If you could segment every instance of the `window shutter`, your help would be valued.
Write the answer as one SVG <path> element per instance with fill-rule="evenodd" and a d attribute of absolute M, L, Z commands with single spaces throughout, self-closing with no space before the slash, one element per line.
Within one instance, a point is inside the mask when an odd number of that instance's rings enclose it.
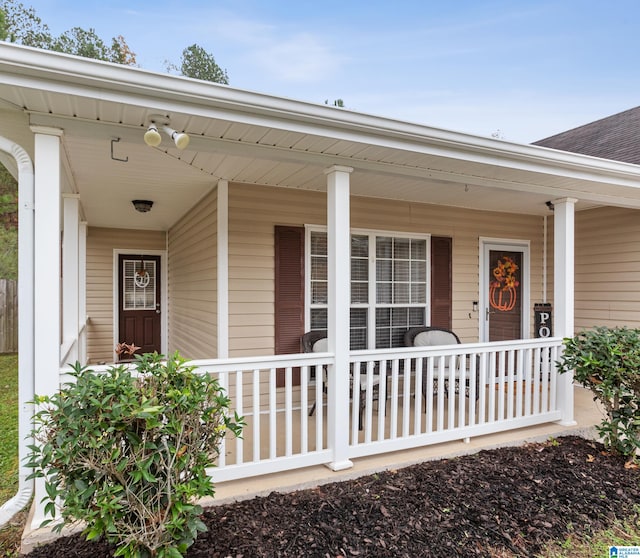
<path fill-rule="evenodd" d="M 300 227 L 275 226 L 275 237 L 275 354 L 293 354 L 301 352 L 300 339 L 304 332 L 304 251 L 305 229 Z M 278 385 L 284 385 L 284 375 L 278 373 Z M 299 370 L 294 376 L 294 382 L 299 384 Z"/>
<path fill-rule="evenodd" d="M 431 237 L 431 246 L 431 326 L 452 329 L 452 324 L 452 239 L 447 237 Z"/>

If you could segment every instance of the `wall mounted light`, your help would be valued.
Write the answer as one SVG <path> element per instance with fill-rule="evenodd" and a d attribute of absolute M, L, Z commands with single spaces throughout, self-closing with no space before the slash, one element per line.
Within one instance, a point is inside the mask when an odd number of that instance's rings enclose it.
<path fill-rule="evenodd" d="M 151 209 L 153 205 L 153 201 L 149 200 L 132 200 L 132 203 L 136 211 L 143 213 L 149 212 Z"/>
<path fill-rule="evenodd" d="M 144 135 L 144 140 L 146 144 L 152 147 L 156 147 L 159 146 L 162 140 L 161 134 L 159 133 L 158 129 L 159 125 L 165 133 L 173 140 L 177 148 L 181 150 L 186 148 L 188 146 L 190 139 L 186 133 L 176 131 L 169 126 L 169 117 L 165 115 L 151 115 L 149 118 L 149 124 L 147 130 Z"/>

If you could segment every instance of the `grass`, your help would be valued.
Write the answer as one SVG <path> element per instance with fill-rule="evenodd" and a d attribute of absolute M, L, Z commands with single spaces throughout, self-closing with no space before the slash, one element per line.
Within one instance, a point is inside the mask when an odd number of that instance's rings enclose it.
<path fill-rule="evenodd" d="M 544 553 L 540 554 L 539 558 L 588 558 L 609 556 L 609 546 L 640 546 L 640 506 L 638 506 L 635 520 L 620 521 L 615 523 L 607 529 L 596 533 L 591 536 L 583 535 L 580 539 L 571 534 L 563 542 L 555 542 L 547 547 Z"/>
<path fill-rule="evenodd" d="M 18 364 L 17 354 L 0 355 L 0 431 L 2 435 L 0 439 L 0 503 L 4 502 L 15 494 L 18 486 L 18 415 L 19 411 L 18 402 Z"/>
<path fill-rule="evenodd" d="M 2 435 L 0 439 L 0 504 L 4 502 L 15 494 L 18 486 L 18 374 L 17 355 L 0 355 L 0 431 Z M 589 536 L 578 537 L 570 534 L 564 541 L 555 541 L 538 558 L 591 558 L 595 556 L 608 556 L 609 546 L 640 546 L 640 506 L 638 506 L 638 514 L 634 520 L 616 522 L 607 529 Z M 18 548 L 26 513 L 25 511 L 15 521 L 0 531 L 0 558 L 13 558 L 18 556 Z"/>
<path fill-rule="evenodd" d="M 18 359 L 16 354 L 0 355 L 0 430 L 1 434 L 0 439 L 0 505 L 16 494 L 18 486 L 18 416 L 19 412 L 18 399 Z M 19 516 L 2 530 L 0 530 L 0 557 L 5 558 L 17 557 L 24 522 L 26 518 L 26 512 L 22 512 Z"/>

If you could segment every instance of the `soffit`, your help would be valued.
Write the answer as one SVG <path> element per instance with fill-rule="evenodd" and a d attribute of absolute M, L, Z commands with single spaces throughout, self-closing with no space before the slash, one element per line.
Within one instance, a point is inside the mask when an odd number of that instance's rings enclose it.
<path fill-rule="evenodd" d="M 71 94 L 1 83 L 0 88 L 0 107 L 27 112 L 32 125 L 56 126 L 64 130 L 63 143 L 68 166 L 75 189 L 79 191 L 86 219 L 95 226 L 168 228 L 222 178 L 234 182 L 323 191 L 327 189 L 323 170 L 334 164 L 352 166 L 351 191 L 353 195 L 498 211 L 548 215 L 545 201 L 570 195 L 579 199 L 578 208 L 582 209 L 601 204 L 640 205 L 640 188 L 629 188 L 638 178 L 615 181 L 585 173 L 542 170 L 497 157 L 489 163 L 473 149 L 462 146 L 443 146 L 427 141 L 389 140 L 383 135 L 369 137 L 367 142 L 349 136 L 341 125 L 309 127 L 303 131 L 298 125 L 288 127 L 285 118 L 277 127 L 246 122 L 242 112 L 221 114 L 215 117 L 175 110 L 170 113 L 172 127 L 188 132 L 192 139 L 190 146 L 183 153 L 171 147 L 166 137 L 160 148 L 149 148 L 141 141 L 150 114 L 164 111 L 153 100 L 140 99 L 125 103 L 102 99 L 96 92 Z M 154 209 L 147 215 L 136 214 L 129 202 L 134 198 L 154 199 Z M 342 111 L 336 108 L 335 113 L 338 122 Z"/>

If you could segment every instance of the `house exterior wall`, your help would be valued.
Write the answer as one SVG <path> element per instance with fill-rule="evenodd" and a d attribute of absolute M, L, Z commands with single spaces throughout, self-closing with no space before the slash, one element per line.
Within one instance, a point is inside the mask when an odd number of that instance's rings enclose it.
<path fill-rule="evenodd" d="M 607 207 L 576 212 L 575 295 L 575 321 L 576 331 L 597 326 L 626 326 L 634 328 L 640 327 L 640 210 Z"/>
<path fill-rule="evenodd" d="M 168 304 L 169 312 L 168 341 L 169 353 L 179 350 L 183 357 L 191 359 L 213 358 L 217 356 L 217 196 L 214 189 L 168 231 Z"/>
<path fill-rule="evenodd" d="M 230 356 L 273 354 L 274 347 L 274 225 L 302 226 L 306 224 L 326 225 L 326 196 L 321 193 L 279 188 L 232 184 L 229 189 Z M 478 341 L 479 315 L 472 312 L 472 302 L 479 300 L 479 237 L 485 237 L 531 241 L 531 304 L 542 301 L 543 218 L 539 217 L 491 212 L 484 212 L 424 204 L 366 198 L 351 198 L 351 226 L 355 228 L 449 236 L 453 238 L 453 328 L 465 343 Z M 533 330 L 533 311 L 530 307 L 531 332 Z"/>
<path fill-rule="evenodd" d="M 87 357 L 89 363 L 104 362 L 113 362 L 115 356 L 113 335 L 114 323 L 113 307 L 114 293 L 114 250 L 140 250 L 142 254 L 146 250 L 166 250 L 166 236 L 164 231 L 150 231 L 88 227 L 87 236 L 87 268 L 86 272 L 87 284 Z"/>

